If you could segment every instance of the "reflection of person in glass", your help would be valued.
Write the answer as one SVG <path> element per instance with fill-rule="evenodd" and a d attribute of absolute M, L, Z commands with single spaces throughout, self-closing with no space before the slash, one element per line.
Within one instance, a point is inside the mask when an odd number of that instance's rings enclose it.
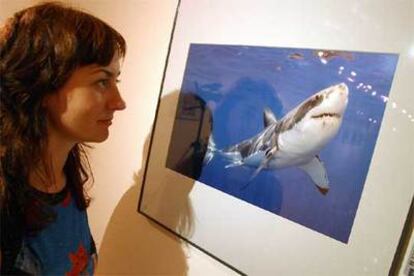
<path fill-rule="evenodd" d="M 207 149 L 208 140 L 211 132 L 212 121 L 211 112 L 202 98 L 192 93 L 187 93 L 181 96 L 177 112 L 176 121 L 172 136 L 172 141 L 180 141 L 183 147 L 178 147 L 170 146 L 167 165 L 177 171 L 193 179 L 198 179 L 201 175 L 204 156 Z"/>
<path fill-rule="evenodd" d="M 72 275 L 93 274 L 96 258 L 96 250 L 90 230 L 86 213 L 90 200 L 86 193 L 85 184 L 88 180 L 89 168 L 83 142 L 101 142 L 107 139 L 114 113 L 125 108 L 125 104 L 119 93 L 116 82 L 120 71 L 120 60 L 125 54 L 126 45 L 121 35 L 107 24 L 91 15 L 54 3 L 46 3 L 20 11 L 7 21 L 0 31 L 0 51 L 1 99 L 0 103 L 1 209 L 1 274 Z"/>

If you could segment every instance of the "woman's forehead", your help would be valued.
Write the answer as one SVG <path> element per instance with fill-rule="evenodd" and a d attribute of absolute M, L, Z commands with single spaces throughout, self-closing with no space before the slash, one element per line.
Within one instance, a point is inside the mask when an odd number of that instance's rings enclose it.
<path fill-rule="evenodd" d="M 84 66 L 79 67 L 74 73 L 83 74 L 93 74 L 104 73 L 109 76 L 113 76 L 117 77 L 120 73 L 120 58 L 118 57 L 114 57 L 111 62 L 110 64 L 106 65 L 92 64 Z"/>

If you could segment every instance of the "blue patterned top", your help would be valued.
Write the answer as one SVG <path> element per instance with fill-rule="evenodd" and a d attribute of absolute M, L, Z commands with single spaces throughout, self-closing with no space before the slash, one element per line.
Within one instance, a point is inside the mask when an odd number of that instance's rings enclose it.
<path fill-rule="evenodd" d="M 15 267 L 30 274 L 41 275 L 93 275 L 94 267 L 94 258 L 96 258 L 96 251 L 89 227 L 87 215 L 85 210 L 79 210 L 71 192 L 66 188 L 57 194 L 47 194 L 37 191 L 37 196 L 46 200 L 51 209 L 55 214 L 55 220 L 44 229 L 34 235 L 24 237 L 21 249 L 16 259 Z"/>

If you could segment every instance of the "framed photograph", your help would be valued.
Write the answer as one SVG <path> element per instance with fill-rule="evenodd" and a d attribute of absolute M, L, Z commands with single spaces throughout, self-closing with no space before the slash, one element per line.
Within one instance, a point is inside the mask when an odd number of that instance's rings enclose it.
<path fill-rule="evenodd" d="M 413 70 L 414 53 L 410 52 L 409 31 L 394 31 L 403 24 L 412 24 L 408 12 L 410 1 L 402 1 L 387 14 L 387 25 L 378 17 L 389 3 L 382 1 L 363 4 L 353 1 L 336 5 L 320 0 L 307 6 L 300 2 L 266 1 L 211 2 L 207 1 L 181 1 L 178 11 L 169 54 L 138 208 L 140 212 L 241 274 L 260 275 L 337 274 L 344 271 L 354 275 L 381 275 L 400 272 L 405 250 L 401 245 L 410 231 L 407 217 L 414 192 L 412 169 L 414 165 L 414 110 L 410 102 L 414 102 L 414 95 L 408 92 L 413 84 L 407 73 Z M 388 32 L 393 39 L 373 44 L 382 32 Z M 231 19 L 226 15 L 231 10 Z"/>

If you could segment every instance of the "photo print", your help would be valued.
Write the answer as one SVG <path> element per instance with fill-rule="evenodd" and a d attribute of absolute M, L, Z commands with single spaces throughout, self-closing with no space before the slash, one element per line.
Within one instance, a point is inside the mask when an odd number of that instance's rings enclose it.
<path fill-rule="evenodd" d="M 398 59 L 398 54 L 360 52 L 320 49 L 307 49 L 221 45 L 191 44 L 188 53 L 187 62 L 179 97 L 166 166 L 170 169 L 265 210 L 344 243 L 348 242 L 377 139 Z"/>

